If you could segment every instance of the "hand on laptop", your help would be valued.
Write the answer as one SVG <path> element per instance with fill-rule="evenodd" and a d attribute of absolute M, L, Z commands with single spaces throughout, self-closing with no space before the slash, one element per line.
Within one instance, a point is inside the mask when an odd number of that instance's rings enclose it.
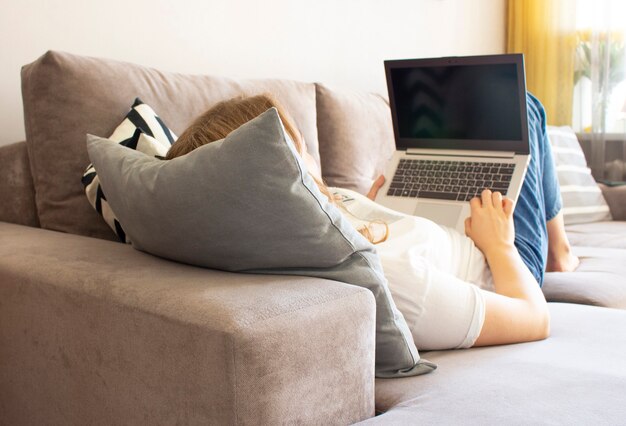
<path fill-rule="evenodd" d="M 380 175 L 373 183 L 371 188 L 367 195 L 368 198 L 374 201 L 380 188 L 384 185 L 385 181 L 385 179 L 384 175 Z"/>
<path fill-rule="evenodd" d="M 508 198 L 502 196 L 500 192 L 493 192 L 486 189 L 482 192 L 481 197 L 475 197 L 470 201 L 471 215 L 465 222 L 465 231 L 467 236 L 471 238 L 479 249 L 488 257 L 492 251 L 499 251 L 513 247 L 514 235 L 514 230 L 512 212 L 513 214 L 513 202 Z"/>

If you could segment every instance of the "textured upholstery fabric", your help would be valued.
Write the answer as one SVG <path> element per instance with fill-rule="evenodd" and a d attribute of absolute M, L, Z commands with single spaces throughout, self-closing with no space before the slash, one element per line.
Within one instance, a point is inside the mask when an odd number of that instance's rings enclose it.
<path fill-rule="evenodd" d="M 317 105 L 317 115 L 322 173 L 325 180 L 329 185 L 351 189 L 364 194 L 369 190 L 374 179 L 384 172 L 387 162 L 395 150 L 394 138 L 390 110 L 387 102 L 379 95 L 371 93 L 338 91 L 316 83 Z"/>
<path fill-rule="evenodd" d="M 626 185 L 617 186 L 611 187 L 604 185 L 600 184 L 603 194 L 609 206 L 613 220 L 618 221 L 626 221 Z"/>
<path fill-rule="evenodd" d="M 137 251 L 127 245 L 0 222 L 0 424 L 266 424 L 348 424 L 373 416 L 375 308 L 372 294 L 365 289 L 333 281 L 303 277 L 235 274 L 193 267 L 163 260 Z"/>
<path fill-rule="evenodd" d="M 381 379 L 376 380 L 377 411 L 390 411 L 360 424 L 423 425 L 607 425 L 623 424 L 626 417 L 624 398 L 626 391 L 626 364 L 623 357 L 626 349 L 626 311 L 578 305 L 550 304 L 552 319 L 552 335 L 547 340 L 521 344 L 448 351 L 430 352 L 426 355 L 440 366 L 432 375 L 393 380 Z"/>
<path fill-rule="evenodd" d="M 26 145 L 26 142 L 20 142 L 0 147 L 0 221 L 2 221 L 24 225 L 38 227 L 39 223 L 35 202 L 35 196 L 34 189 Z"/>
<path fill-rule="evenodd" d="M 566 226 L 566 230 L 570 243 L 574 246 L 593 247 L 616 248 L 626 249 L 626 221 L 607 221 L 601 222 L 579 224 Z"/>
<path fill-rule="evenodd" d="M 621 249 L 598 247 L 573 247 L 574 253 L 579 257 L 581 262 L 576 271 L 565 273 L 547 273 L 542 289 L 548 301 L 576 303 L 609 307 L 613 308 L 626 309 L 626 250 Z"/>
<path fill-rule="evenodd" d="M 80 180 L 88 161 L 84 140 L 87 133 L 103 136 L 109 135 L 122 120 L 134 98 L 139 97 L 154 108 L 175 133 L 180 134 L 195 117 L 217 102 L 243 93 L 252 94 L 269 91 L 288 109 L 305 138 L 310 154 L 318 158 L 314 84 L 282 80 L 253 80 L 237 81 L 225 78 L 167 73 L 129 63 L 86 57 L 51 51 L 22 69 L 22 88 L 27 142 L 36 195 L 36 200 L 40 221 L 43 228 L 102 238 L 115 239 L 114 234 L 90 206 L 85 197 Z"/>
<path fill-rule="evenodd" d="M 421 361 L 408 326 L 393 300 L 374 246 L 358 233 L 320 190 L 307 172 L 304 162 L 284 130 L 276 109 L 272 108 L 232 132 L 224 139 L 203 146 L 185 155 L 166 162 L 127 148 L 108 140 L 90 136 L 87 141 L 88 150 L 109 203 L 135 248 L 167 259 L 223 270 L 322 277 L 368 288 L 375 296 L 377 309 L 376 328 L 376 374 L 387 376 L 424 374 L 435 368 L 429 363 Z"/>

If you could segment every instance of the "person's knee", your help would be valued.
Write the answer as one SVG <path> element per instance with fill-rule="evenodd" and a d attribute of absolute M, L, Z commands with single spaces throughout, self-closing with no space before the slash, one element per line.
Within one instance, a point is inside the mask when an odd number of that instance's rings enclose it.
<path fill-rule="evenodd" d="M 528 110 L 533 114 L 528 115 L 534 115 L 540 123 L 545 123 L 545 119 L 546 115 L 544 106 L 536 97 L 529 92 L 527 92 L 527 102 Z"/>

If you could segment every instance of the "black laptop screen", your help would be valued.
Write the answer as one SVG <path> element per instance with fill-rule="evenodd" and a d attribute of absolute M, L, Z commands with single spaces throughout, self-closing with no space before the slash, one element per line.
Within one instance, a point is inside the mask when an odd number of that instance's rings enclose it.
<path fill-rule="evenodd" d="M 519 152 L 527 151 L 525 92 L 523 81 L 523 69 L 516 63 L 464 64 L 426 65 L 419 63 L 413 64 L 409 61 L 388 61 L 387 74 L 397 146 L 401 149 L 414 147 L 429 148 L 507 150 Z M 522 81 L 520 85 L 520 69 Z"/>

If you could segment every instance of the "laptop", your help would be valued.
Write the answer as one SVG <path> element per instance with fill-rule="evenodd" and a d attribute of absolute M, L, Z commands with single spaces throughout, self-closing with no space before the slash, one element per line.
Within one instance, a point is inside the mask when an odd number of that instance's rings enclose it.
<path fill-rule="evenodd" d="M 378 193 L 376 201 L 385 206 L 404 213 L 428 218 L 439 224 L 464 232 L 464 221 L 470 214 L 469 200 L 487 188 L 497 191 L 516 201 L 530 160 L 525 80 L 523 55 L 519 54 L 399 60 L 386 60 L 385 68 L 395 140 L 396 150 L 385 171 L 386 182 Z"/>

